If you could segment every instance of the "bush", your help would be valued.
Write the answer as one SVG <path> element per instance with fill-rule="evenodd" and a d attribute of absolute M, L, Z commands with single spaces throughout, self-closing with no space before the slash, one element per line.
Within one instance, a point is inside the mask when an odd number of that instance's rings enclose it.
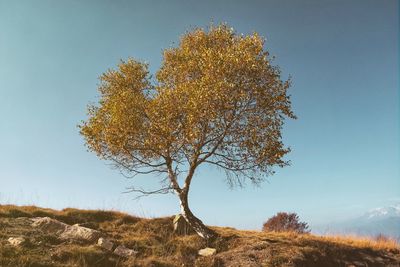
<path fill-rule="evenodd" d="M 310 232 L 308 224 L 304 222 L 299 222 L 299 217 L 296 213 L 292 213 L 280 212 L 266 221 L 263 225 L 262 231 L 288 232 L 294 232 L 302 234 Z"/>

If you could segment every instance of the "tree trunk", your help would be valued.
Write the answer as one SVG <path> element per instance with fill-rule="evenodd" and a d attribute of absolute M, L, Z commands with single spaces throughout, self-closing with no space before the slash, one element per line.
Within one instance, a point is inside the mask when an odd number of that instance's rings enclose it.
<path fill-rule="evenodd" d="M 182 191 L 179 195 L 180 200 L 181 214 L 196 233 L 201 237 L 207 240 L 208 241 L 213 241 L 218 236 L 217 233 L 205 226 L 202 221 L 195 216 L 193 214 L 189 208 L 188 203 L 188 196 L 187 192 Z"/>

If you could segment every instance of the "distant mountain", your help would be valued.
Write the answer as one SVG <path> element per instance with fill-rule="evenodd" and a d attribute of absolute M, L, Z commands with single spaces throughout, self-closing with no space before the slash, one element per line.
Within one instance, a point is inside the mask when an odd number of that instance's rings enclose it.
<path fill-rule="evenodd" d="M 352 234 L 366 236 L 376 236 L 379 234 L 383 234 L 394 238 L 400 240 L 400 204 L 392 206 L 373 209 L 367 212 L 363 215 L 359 217 L 352 219 L 336 223 L 332 223 L 323 227 L 317 227 L 316 232 L 324 234 Z"/>
<path fill-rule="evenodd" d="M 363 218 L 369 220 L 378 220 L 396 217 L 400 217 L 400 204 L 392 206 L 388 207 L 385 207 L 373 209 L 368 212 L 365 214 L 364 214 Z"/>

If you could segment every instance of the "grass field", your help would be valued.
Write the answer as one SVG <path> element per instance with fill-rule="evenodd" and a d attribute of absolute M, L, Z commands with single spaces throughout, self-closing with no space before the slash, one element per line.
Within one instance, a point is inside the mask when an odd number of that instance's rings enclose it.
<path fill-rule="evenodd" d="M 33 267 L 46 266 L 86 266 L 90 267 L 143 266 L 324 266 L 400 266 L 400 247 L 395 241 L 388 239 L 375 240 L 364 238 L 335 236 L 327 237 L 308 234 L 302 235 L 291 233 L 280 233 L 237 230 L 233 228 L 211 227 L 222 236 L 212 244 L 208 244 L 196 235 L 178 236 L 173 233 L 172 217 L 149 219 L 141 218 L 113 211 L 66 209 L 60 211 L 30 206 L 0 205 L 0 267 L 6 267 L 29 266 Z M 100 231 L 115 243 L 124 245 L 139 252 L 135 258 L 121 258 L 93 244 L 74 240 L 63 241 L 56 236 L 44 233 L 32 227 L 30 217 L 51 217 L 68 224 L 79 224 Z M 209 257 L 197 256 L 198 250 L 207 246 L 217 248 L 217 255 Z M 28 240 L 21 247 L 14 247 L 8 244 L 7 238 L 24 236 Z"/>

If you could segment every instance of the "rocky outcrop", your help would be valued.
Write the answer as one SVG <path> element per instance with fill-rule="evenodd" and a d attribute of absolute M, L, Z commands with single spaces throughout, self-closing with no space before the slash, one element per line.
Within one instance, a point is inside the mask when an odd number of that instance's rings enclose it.
<path fill-rule="evenodd" d="M 32 226 L 35 227 L 39 228 L 43 231 L 47 233 L 56 234 L 60 234 L 64 232 L 69 226 L 69 225 L 56 220 L 49 217 L 39 217 L 31 219 L 33 220 Z"/>
<path fill-rule="evenodd" d="M 72 239 L 90 242 L 96 242 L 97 240 L 97 245 L 109 251 L 113 251 L 115 255 L 122 257 L 131 257 L 135 256 L 138 252 L 132 249 L 126 248 L 125 246 L 121 245 L 118 246 L 113 250 L 114 246 L 115 246 L 113 242 L 105 238 L 101 237 L 102 236 L 101 232 L 85 227 L 81 226 L 77 224 L 71 226 L 49 217 L 41 217 L 39 218 L 33 218 L 32 221 L 33 221 L 32 226 L 40 229 L 44 232 L 51 234 L 57 235 L 61 239 L 67 240 Z M 23 238 L 9 238 L 9 243 L 15 246 L 19 245 L 25 241 Z"/>
<path fill-rule="evenodd" d="M 102 234 L 98 231 L 88 228 L 77 225 L 73 225 L 67 227 L 64 232 L 61 233 L 60 238 L 65 239 L 73 239 L 86 241 L 91 242 L 95 242 L 101 235 Z"/>
<path fill-rule="evenodd" d="M 38 228 L 47 233 L 58 235 L 62 239 L 73 239 L 91 242 L 95 242 L 101 235 L 100 232 L 89 228 L 83 227 L 77 224 L 73 225 L 72 226 L 51 218 L 47 217 L 40 217 L 38 218 L 33 218 L 32 221 L 33 221 L 32 226 Z"/>
<path fill-rule="evenodd" d="M 107 239 L 103 238 L 99 238 L 97 244 L 99 246 L 109 251 L 113 251 L 113 252 L 116 255 L 122 257 L 135 257 L 138 252 L 132 249 L 126 248 L 125 246 L 121 245 L 118 246 L 113 250 L 114 246 L 115 246 L 113 242 Z"/>

